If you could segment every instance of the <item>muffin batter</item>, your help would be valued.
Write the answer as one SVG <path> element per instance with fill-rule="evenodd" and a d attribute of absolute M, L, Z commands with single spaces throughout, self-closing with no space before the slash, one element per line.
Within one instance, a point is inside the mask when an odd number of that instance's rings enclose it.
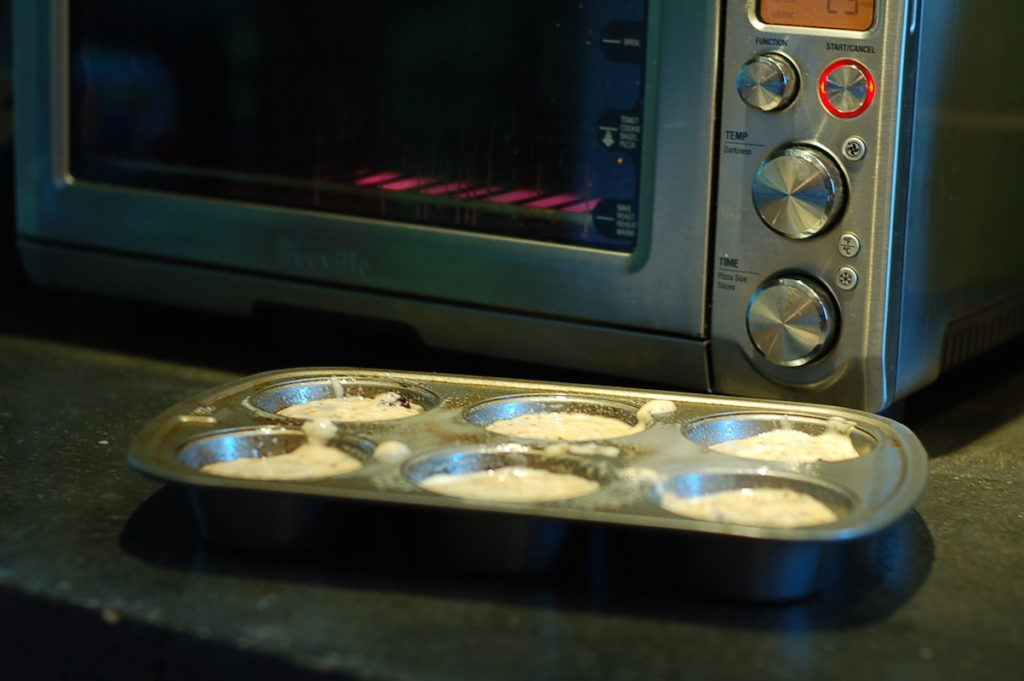
<path fill-rule="evenodd" d="M 353 395 L 327 398 L 290 405 L 278 412 L 280 415 L 304 419 L 324 419 L 341 422 L 364 422 L 403 419 L 423 412 L 423 408 L 396 392 L 384 392 L 369 398 Z"/>
<path fill-rule="evenodd" d="M 373 454 L 374 458 L 384 461 L 395 463 L 400 461 L 407 457 L 411 452 L 410 447 L 403 442 L 395 440 L 387 440 L 379 443 L 375 448 Z"/>
<path fill-rule="evenodd" d="M 817 435 L 813 435 L 793 429 L 781 428 L 745 438 L 720 442 L 709 447 L 714 451 L 752 459 L 806 463 L 820 461 L 827 461 L 831 462 L 857 458 L 861 455 L 854 447 L 849 435 L 830 430 Z"/>
<path fill-rule="evenodd" d="M 783 488 L 762 487 L 731 490 L 692 497 L 681 497 L 671 493 L 664 494 L 661 501 L 662 507 L 675 514 L 697 519 L 753 526 L 781 528 L 801 527 L 824 524 L 836 521 L 838 517 L 832 509 L 810 495 Z"/>
<path fill-rule="evenodd" d="M 599 489 L 599 483 L 583 477 L 524 466 L 509 466 L 461 474 L 437 474 L 429 476 L 420 482 L 421 486 L 436 493 L 469 499 L 517 502 L 538 502 L 571 499 L 591 494 Z"/>
<path fill-rule="evenodd" d="M 638 431 L 635 426 L 615 418 L 576 412 L 541 412 L 522 414 L 512 418 L 495 421 L 487 426 L 487 430 L 500 434 L 526 438 L 576 441 L 608 439 L 621 437 Z"/>
<path fill-rule="evenodd" d="M 240 457 L 231 460 L 211 463 L 201 467 L 199 471 L 218 476 L 258 480 L 297 480 L 329 477 L 348 473 L 363 467 L 358 459 L 326 444 L 338 429 L 328 421 L 311 421 L 302 426 L 308 440 L 290 452 L 266 457 Z"/>

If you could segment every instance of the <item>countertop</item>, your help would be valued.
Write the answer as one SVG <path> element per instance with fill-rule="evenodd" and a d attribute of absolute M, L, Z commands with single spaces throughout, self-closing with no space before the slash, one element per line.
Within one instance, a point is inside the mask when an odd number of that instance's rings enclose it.
<path fill-rule="evenodd" d="M 299 366 L 361 366 L 591 382 L 596 378 L 431 351 L 385 330 L 371 342 L 328 319 L 304 317 L 298 328 L 288 314 L 275 313 L 242 319 L 81 297 L 14 284 L 5 288 L 0 338 L 0 678 L 6 679 L 519 679 L 1024 679 L 1024 368 L 1020 341 L 975 361 L 907 400 L 897 418 L 916 433 L 930 454 L 930 485 L 914 511 L 873 539 L 855 567 L 810 598 L 791 603 L 750 603 L 700 595 L 670 580 L 626 581 L 609 578 L 602 565 L 538 576 L 491 576 L 432 569 L 413 560 L 387 561 L 360 551 L 340 536 L 338 549 L 267 555 L 229 552 L 201 541 L 184 491 L 141 476 L 124 464 L 128 444 L 145 422 L 180 399 L 251 372 Z"/>

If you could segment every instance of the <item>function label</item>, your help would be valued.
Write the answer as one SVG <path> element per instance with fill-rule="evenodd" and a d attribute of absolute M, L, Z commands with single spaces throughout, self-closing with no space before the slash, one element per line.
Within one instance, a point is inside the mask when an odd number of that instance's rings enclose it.
<path fill-rule="evenodd" d="M 600 40 L 601 47 L 604 54 L 609 60 L 628 63 L 643 63 L 645 59 L 644 41 L 645 37 L 645 28 L 642 22 L 618 20 L 608 23 L 603 30 Z"/>
<path fill-rule="evenodd" d="M 639 154 L 642 134 L 642 115 L 639 109 L 627 111 L 617 110 L 608 111 L 602 114 L 598 122 L 597 133 L 600 144 L 605 148 L 613 152 L 634 155 Z"/>
<path fill-rule="evenodd" d="M 638 225 L 638 218 L 637 203 L 633 201 L 613 199 L 602 199 L 593 210 L 594 226 L 599 233 L 606 237 L 616 239 L 632 239 L 636 236 Z"/>

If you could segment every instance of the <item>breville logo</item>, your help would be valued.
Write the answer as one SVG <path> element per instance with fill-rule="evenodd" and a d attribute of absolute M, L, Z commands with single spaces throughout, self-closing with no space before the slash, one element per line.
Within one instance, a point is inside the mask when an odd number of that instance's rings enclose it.
<path fill-rule="evenodd" d="M 277 243 L 280 262 L 296 273 L 330 274 L 362 279 L 368 278 L 371 270 L 370 263 L 358 252 L 342 248 L 324 249 L 309 247 L 292 239 L 280 238 Z"/>

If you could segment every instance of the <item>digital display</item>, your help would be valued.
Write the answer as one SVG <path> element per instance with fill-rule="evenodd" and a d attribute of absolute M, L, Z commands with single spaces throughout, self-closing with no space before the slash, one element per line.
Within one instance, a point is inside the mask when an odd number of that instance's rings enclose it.
<path fill-rule="evenodd" d="M 295 3 L 260 0 L 182 0 L 172 3 L 140 3 L 135 0 L 71 0 L 70 11 L 71 174 L 80 179 L 184 194 L 230 199 L 619 251 L 634 251 L 637 239 L 647 27 L 646 0 L 444 0 L 428 3 L 416 0 L 356 4 L 325 0 Z"/>
<path fill-rule="evenodd" d="M 873 25 L 875 16 L 875 0 L 759 0 L 758 9 L 758 16 L 765 24 L 857 31 L 866 31 Z"/>

